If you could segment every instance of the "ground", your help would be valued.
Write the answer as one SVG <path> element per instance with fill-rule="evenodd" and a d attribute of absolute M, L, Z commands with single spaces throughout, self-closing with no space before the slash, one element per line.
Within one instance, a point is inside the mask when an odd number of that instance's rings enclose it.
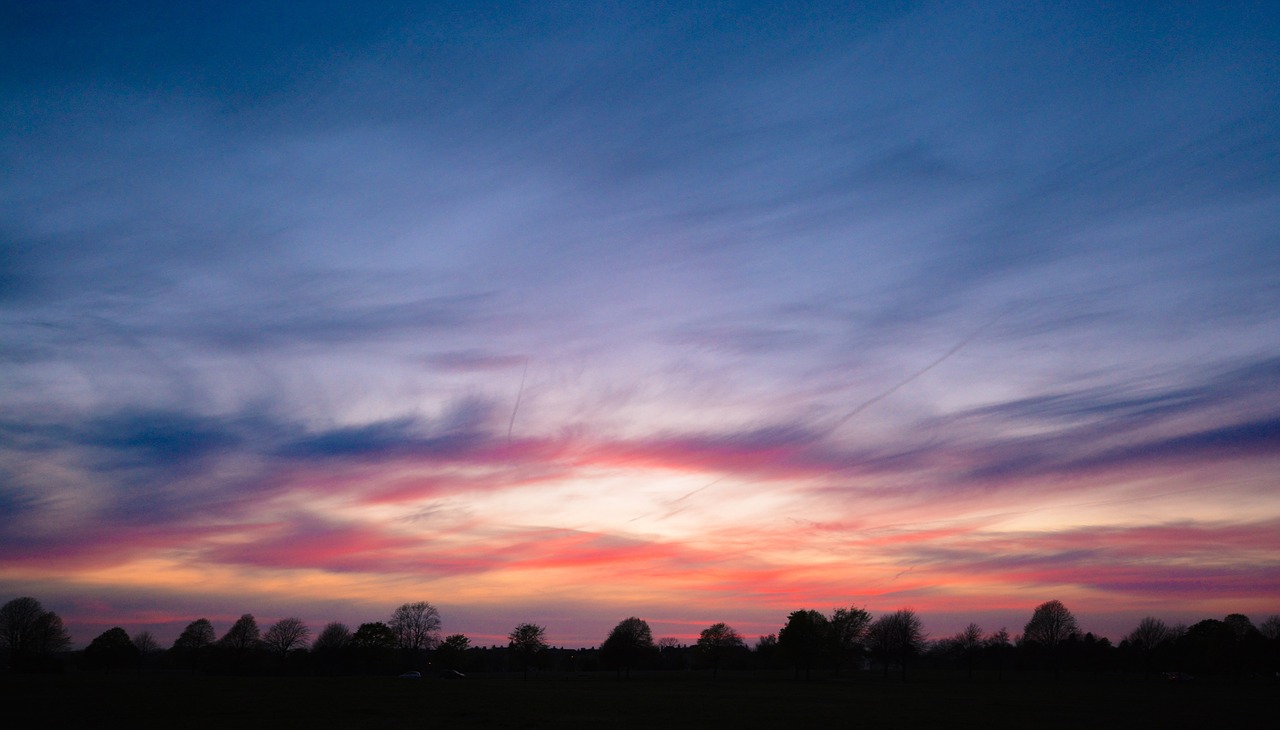
<path fill-rule="evenodd" d="M 818 726 L 996 728 L 1160 727 L 1165 728 L 1275 727 L 1280 684 L 1266 681 L 1198 680 L 1184 683 L 1101 676 L 1052 678 L 1020 676 L 981 677 L 971 682 L 954 675 L 922 675 L 906 683 L 864 676 L 795 681 L 789 674 L 722 674 L 718 680 L 699 673 L 640 674 L 619 682 L 612 673 L 534 676 L 523 682 L 518 675 L 474 676 L 456 680 L 355 677 L 209 677 L 186 675 L 110 675 L 0 676 L 0 693 L 9 718 L 28 720 L 11 726 L 92 727 L 106 723 L 133 728 L 159 727 L 384 728 L 459 727 L 580 728 L 619 727 L 814 727 Z"/>

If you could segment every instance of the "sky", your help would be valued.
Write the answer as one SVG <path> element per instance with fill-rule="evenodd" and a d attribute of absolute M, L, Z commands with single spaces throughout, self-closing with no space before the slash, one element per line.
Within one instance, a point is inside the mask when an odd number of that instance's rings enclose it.
<path fill-rule="evenodd" d="M 154 632 L 164 646 L 198 616 L 225 632 L 239 614 L 359 625 L 419 599 L 439 607 L 444 631 L 498 644 L 518 622 L 543 624 L 553 645 L 592 646 L 628 615 L 682 641 L 723 620 L 753 641 L 801 608 L 915 609 L 934 639 L 974 622 L 1017 635 L 1039 602 L 1061 599 L 1088 630 L 1117 640 L 1147 614 L 1185 623 L 1241 612 L 1258 621 L 1280 609 L 1280 11 L 1269 3 L 245 2 L 2 2 L 0 24 L 0 601 L 29 594 L 60 614 L 80 647 L 111 625 Z"/>

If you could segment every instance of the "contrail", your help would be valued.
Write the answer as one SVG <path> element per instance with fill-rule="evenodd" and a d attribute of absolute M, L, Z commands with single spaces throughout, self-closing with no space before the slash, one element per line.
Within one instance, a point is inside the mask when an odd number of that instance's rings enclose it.
<path fill-rule="evenodd" d="M 915 372 L 885 391 L 862 403 L 846 414 L 834 423 L 829 430 L 834 431 L 858 414 L 922 376 L 958 352 L 998 321 L 1001 315 L 997 316 L 979 328 L 939 357 L 920 370 Z"/>
<path fill-rule="evenodd" d="M 526 356 L 521 380 L 517 396 L 509 422 L 507 434 L 507 440 L 509 446 L 511 442 L 512 431 L 522 396 L 528 369 L 529 360 Z"/>

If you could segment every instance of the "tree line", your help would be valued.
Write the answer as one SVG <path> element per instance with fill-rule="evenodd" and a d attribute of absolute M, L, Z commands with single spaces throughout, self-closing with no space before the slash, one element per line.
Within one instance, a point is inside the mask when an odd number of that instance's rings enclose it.
<path fill-rule="evenodd" d="M 95 637 L 82 652 L 69 652 L 71 640 L 60 617 L 30 597 L 19 597 L 0 606 L 0 649 L 8 672 L 50 672 L 71 668 L 101 672 L 159 670 L 223 674 L 392 674 L 430 672 L 446 677 L 461 677 L 467 672 L 515 671 L 527 678 L 531 670 L 582 671 L 611 670 L 624 680 L 635 670 L 709 670 L 714 678 L 723 670 L 752 669 L 790 670 L 796 678 L 811 679 L 814 673 L 873 672 L 881 678 L 907 680 L 910 672 L 923 667 L 954 670 L 972 679 L 977 671 L 1001 677 L 1007 671 L 1036 671 L 1060 675 L 1063 671 L 1128 672 L 1183 680 L 1196 675 L 1273 676 L 1280 671 L 1280 615 L 1272 615 L 1256 626 L 1241 613 L 1188 625 L 1170 625 L 1155 617 L 1146 617 L 1116 645 L 1081 629 L 1073 613 L 1059 600 L 1038 605 L 1018 636 L 1011 636 L 1005 627 L 989 633 L 973 622 L 954 635 L 930 640 L 917 613 L 907 608 L 876 616 L 857 606 L 835 608 L 829 615 L 809 608 L 792 611 L 778 632 L 759 637 L 752 646 L 732 627 L 720 621 L 703 629 L 695 643 L 687 645 L 672 637 L 654 638 L 647 621 L 633 616 L 620 621 L 596 648 L 569 650 L 548 645 L 545 626 L 523 622 L 512 629 L 504 646 L 476 646 L 460 632 L 441 637 L 440 611 L 426 601 L 401 604 L 386 620 L 362 623 L 353 630 L 339 621 L 326 624 L 316 635 L 300 617 L 284 617 L 262 630 L 252 614 L 243 614 L 220 638 L 206 617 L 188 623 L 171 647 L 163 649 L 148 630 L 130 634 L 116 626 Z"/>

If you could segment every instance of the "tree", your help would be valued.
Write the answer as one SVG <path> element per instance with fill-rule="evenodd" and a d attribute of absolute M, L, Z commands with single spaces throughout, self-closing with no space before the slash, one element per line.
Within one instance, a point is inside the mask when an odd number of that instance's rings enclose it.
<path fill-rule="evenodd" d="M 368 622 L 360 625 L 351 637 L 352 659 L 362 672 L 375 672 L 380 673 L 390 671 L 399 663 L 403 672 L 403 661 L 396 656 L 397 641 L 394 633 L 385 622 Z"/>
<path fill-rule="evenodd" d="M 385 649 L 396 648 L 396 636 L 389 626 L 382 622 L 368 622 L 360 625 L 352 637 L 352 644 L 358 648 L 371 649 Z"/>
<path fill-rule="evenodd" d="M 881 659 L 886 679 L 888 676 L 889 664 L 896 659 L 900 666 L 902 680 L 906 679 L 907 669 L 910 659 L 920 652 L 923 647 L 925 638 L 921 621 L 912 609 L 902 609 L 893 613 L 882 616 L 868 627 L 867 642 L 873 653 Z"/>
<path fill-rule="evenodd" d="M 1172 639 L 1174 635 L 1171 629 L 1160 619 L 1149 616 L 1141 620 L 1138 626 L 1123 638 L 1134 648 L 1143 651 L 1150 651 Z"/>
<path fill-rule="evenodd" d="M 326 652 L 339 651 L 350 645 L 352 638 L 352 634 L 350 630 L 344 623 L 334 621 L 324 627 L 313 643 L 312 648 L 313 652 Z"/>
<path fill-rule="evenodd" d="M 312 657 L 314 662 L 327 672 L 333 673 L 349 666 L 349 661 L 351 657 L 352 633 L 346 625 L 340 622 L 334 621 L 325 626 L 312 644 Z"/>
<path fill-rule="evenodd" d="M 1271 615 L 1259 624 L 1258 629 L 1265 639 L 1272 641 L 1280 640 L 1280 614 L 1275 615 Z"/>
<path fill-rule="evenodd" d="M 1122 643 L 1126 643 L 1129 649 L 1135 653 L 1142 666 L 1144 674 L 1148 675 L 1152 672 L 1154 662 L 1158 652 L 1172 643 L 1176 634 L 1160 619 L 1149 616 L 1143 619 L 1135 629 L 1125 636 Z"/>
<path fill-rule="evenodd" d="M 305 648 L 310 636 L 310 630 L 300 618 L 294 617 L 288 617 L 280 620 L 271 626 L 263 636 L 262 642 L 268 648 L 278 653 L 282 659 L 286 657 L 290 651 Z"/>
<path fill-rule="evenodd" d="M 689 647 L 684 646 L 677 637 L 666 636 L 656 639 L 655 643 L 658 656 L 658 665 L 661 669 L 668 670 L 688 668 L 689 662 Z"/>
<path fill-rule="evenodd" d="M 194 672 L 204 656 L 215 643 L 215 635 L 213 627 L 210 621 L 204 618 L 200 618 L 190 623 L 183 631 L 173 645 L 172 650 L 181 662 L 188 664 Z"/>
<path fill-rule="evenodd" d="M 989 636 L 984 643 L 984 651 L 990 657 L 990 661 L 996 666 L 998 678 L 1003 679 L 1003 672 L 1014 649 L 1006 628 L 1003 627 Z"/>
<path fill-rule="evenodd" d="M 1265 638 L 1246 615 L 1234 613 L 1224 617 L 1223 622 L 1230 632 L 1232 639 L 1230 653 L 1234 673 L 1238 678 L 1244 671 L 1251 671 L 1257 668 L 1265 652 Z"/>
<path fill-rule="evenodd" d="M 753 648 L 756 659 L 758 665 L 769 667 L 774 667 L 778 662 L 778 639 L 776 634 L 760 635 Z"/>
<path fill-rule="evenodd" d="M 220 650 L 217 654 L 223 659 L 229 662 L 230 667 L 235 671 L 244 671 L 254 658 L 254 654 L 260 647 L 260 631 L 253 614 L 245 613 L 232 626 L 225 635 L 218 640 L 217 645 Z"/>
<path fill-rule="evenodd" d="M 397 645 L 403 649 L 414 651 L 434 648 L 439 642 L 439 631 L 441 624 L 438 610 L 428 602 L 405 603 L 394 611 L 388 625 L 396 638 Z"/>
<path fill-rule="evenodd" d="M 1060 673 L 1059 664 L 1059 649 L 1065 642 L 1077 638 L 1080 634 L 1078 624 L 1073 614 L 1059 600 L 1051 600 L 1037 606 L 1030 621 L 1025 625 L 1023 636 L 1024 641 L 1043 648 L 1048 654 L 1049 660 L 1056 676 Z"/>
<path fill-rule="evenodd" d="M 656 650 L 649 624 L 638 617 L 628 617 L 615 626 L 601 646 L 601 658 L 607 663 L 614 665 L 620 672 L 624 670 L 628 679 L 631 668 L 639 663 Z"/>
<path fill-rule="evenodd" d="M 142 630 L 134 634 L 131 640 L 142 656 L 144 656 L 158 652 L 160 648 L 159 644 L 152 633 L 147 630 Z"/>
<path fill-rule="evenodd" d="M 960 632 L 955 635 L 952 640 L 965 663 L 968 671 L 968 679 L 973 680 L 974 666 L 979 651 L 983 645 L 981 628 L 975 623 L 970 623 Z"/>
<path fill-rule="evenodd" d="M 740 635 L 731 627 L 721 621 L 701 631 L 696 647 L 699 655 L 710 661 L 713 669 L 713 677 L 718 676 L 718 670 L 723 658 L 732 652 L 744 650 L 745 645 Z"/>
<path fill-rule="evenodd" d="M 870 614 L 864 609 L 856 607 L 839 608 L 834 611 L 830 620 L 829 638 L 831 651 L 836 664 L 837 675 L 841 664 L 846 658 L 855 658 L 861 653 L 866 632 L 871 620 Z"/>
<path fill-rule="evenodd" d="M 198 651 L 213 644 L 215 636 L 211 622 L 203 617 L 190 623 L 183 631 L 173 645 L 173 649 L 177 651 Z"/>
<path fill-rule="evenodd" d="M 222 638 L 218 640 L 218 644 L 239 653 L 247 652 L 256 646 L 260 639 L 260 631 L 255 618 L 252 614 L 246 613 L 239 618 Z"/>
<path fill-rule="evenodd" d="M 84 651 L 84 662 L 87 667 L 93 669 L 101 669 L 109 673 L 114 668 L 130 667 L 138 664 L 141 654 L 124 629 L 119 627 L 113 627 L 93 639 Z"/>
<path fill-rule="evenodd" d="M 0 610 L 0 648 L 7 649 L 12 667 L 19 671 L 35 668 L 55 653 L 66 649 L 70 644 L 70 639 L 59 616 L 53 612 L 45 610 L 37 599 L 30 597 L 20 597 L 7 602 Z"/>
<path fill-rule="evenodd" d="M 1024 628 L 1024 640 L 1034 642 L 1040 645 L 1052 648 L 1080 634 L 1078 624 L 1072 613 L 1057 599 L 1040 604 L 1034 611 L 1031 619 Z"/>
<path fill-rule="evenodd" d="M 524 679 L 527 680 L 529 666 L 541 657 L 548 647 L 545 637 L 545 627 L 530 623 L 521 623 L 509 635 L 509 643 L 508 647 L 523 669 Z"/>
<path fill-rule="evenodd" d="M 469 638 L 462 634 L 453 634 L 445 637 L 436 650 L 436 657 L 441 665 L 454 670 L 462 668 L 464 658 L 471 645 Z"/>
<path fill-rule="evenodd" d="M 829 634 L 830 628 L 829 621 L 819 611 L 803 609 L 790 613 L 786 624 L 778 633 L 778 645 L 794 664 L 797 678 L 803 668 L 805 679 L 809 679 L 812 666 L 819 661 L 830 644 Z"/>

